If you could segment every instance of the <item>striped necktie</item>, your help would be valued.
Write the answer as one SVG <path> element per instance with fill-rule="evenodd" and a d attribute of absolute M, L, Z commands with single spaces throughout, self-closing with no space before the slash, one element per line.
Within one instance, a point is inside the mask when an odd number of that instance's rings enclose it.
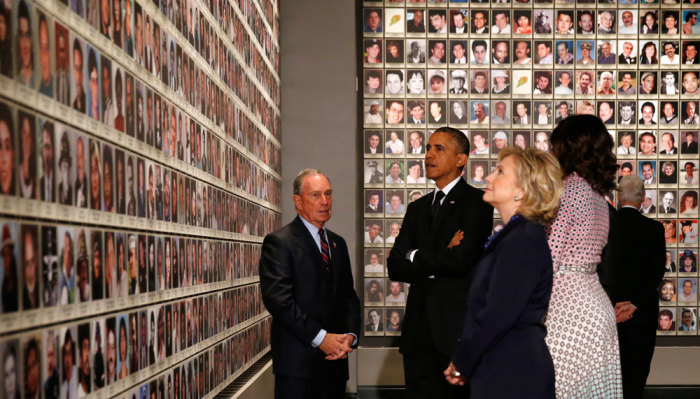
<path fill-rule="evenodd" d="M 326 271 L 330 273 L 330 255 L 329 248 L 325 233 L 323 228 L 319 228 L 319 232 L 321 249 L 321 255 L 323 260 L 326 265 Z"/>

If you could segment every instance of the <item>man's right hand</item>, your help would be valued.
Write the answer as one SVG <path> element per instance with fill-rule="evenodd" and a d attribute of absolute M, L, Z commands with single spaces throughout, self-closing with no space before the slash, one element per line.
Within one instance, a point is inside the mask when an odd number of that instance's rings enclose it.
<path fill-rule="evenodd" d="M 352 348 L 346 344 L 346 338 L 347 334 L 337 334 L 327 333 L 319 348 L 327 355 L 325 359 L 328 360 L 335 360 L 347 358 L 348 353 L 352 352 Z"/>
<path fill-rule="evenodd" d="M 451 240 L 447 248 L 451 248 L 460 245 L 461 241 L 464 237 L 464 233 L 460 228 L 455 234 Z"/>

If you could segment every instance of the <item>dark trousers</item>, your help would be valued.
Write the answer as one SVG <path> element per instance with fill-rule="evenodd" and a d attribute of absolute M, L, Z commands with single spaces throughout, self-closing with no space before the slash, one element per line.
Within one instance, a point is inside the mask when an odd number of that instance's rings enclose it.
<path fill-rule="evenodd" d="M 403 354 L 404 373 L 407 399 L 444 398 L 468 398 L 468 386 L 461 387 L 450 385 L 442 374 L 451 362 L 451 357 L 443 354 L 433 345 L 433 339 L 428 326 L 423 326 L 418 335 L 417 345 L 408 352 Z"/>
<path fill-rule="evenodd" d="M 275 375 L 275 399 L 340 399 L 344 398 L 346 382 L 344 378 L 337 377 L 310 379 L 304 379 L 278 375 Z"/>
<path fill-rule="evenodd" d="M 618 325 L 618 333 L 620 345 L 620 352 L 621 368 L 623 387 L 623 394 L 625 399 L 642 398 L 650 368 L 655 346 L 656 334 L 656 330 L 655 326 L 632 326 L 622 323 Z"/>

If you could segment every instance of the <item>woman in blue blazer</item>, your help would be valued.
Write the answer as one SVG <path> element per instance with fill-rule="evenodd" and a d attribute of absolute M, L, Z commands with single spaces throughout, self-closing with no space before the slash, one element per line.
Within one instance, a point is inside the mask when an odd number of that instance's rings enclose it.
<path fill-rule="evenodd" d="M 462 336 L 449 367 L 444 372 L 446 379 L 456 385 L 469 384 L 471 399 L 516 397 L 531 398 L 555 398 L 553 362 L 545 342 L 546 329 L 542 321 L 547 312 L 552 286 L 552 260 L 546 237 L 545 228 L 555 218 L 562 190 L 561 172 L 555 157 L 530 147 L 526 151 L 513 147 L 500 151 L 498 168 L 486 178 L 487 184 L 483 197 L 484 201 L 494 206 L 507 223 L 504 228 L 490 238 L 478 266 L 469 294 L 469 303 Z M 457 243 L 462 239 L 458 231 L 450 245 Z"/>

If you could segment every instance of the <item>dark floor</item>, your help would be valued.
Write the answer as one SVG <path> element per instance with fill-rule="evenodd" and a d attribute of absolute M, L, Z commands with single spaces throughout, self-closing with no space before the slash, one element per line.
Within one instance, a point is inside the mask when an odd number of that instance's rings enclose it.
<path fill-rule="evenodd" d="M 653 387 L 647 387 L 645 391 L 644 399 L 695 399 L 700 398 L 700 386 L 655 386 Z M 359 387 L 357 395 L 346 395 L 346 399 L 401 399 L 405 398 L 403 387 L 368 387 Z"/>

